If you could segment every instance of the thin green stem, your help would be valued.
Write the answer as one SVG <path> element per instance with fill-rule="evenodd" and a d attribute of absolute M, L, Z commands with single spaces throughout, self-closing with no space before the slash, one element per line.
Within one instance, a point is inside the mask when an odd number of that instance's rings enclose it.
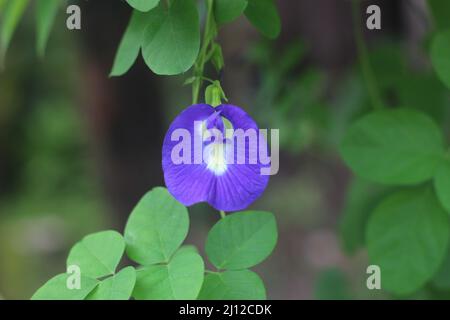
<path fill-rule="evenodd" d="M 373 108 L 378 109 L 382 109 L 384 106 L 376 81 L 370 62 L 368 50 L 364 40 L 363 33 L 363 26 L 361 22 L 360 11 L 360 4 L 359 0 L 352 0 L 352 9 L 354 25 L 354 30 L 356 42 L 359 63 L 361 67 L 363 75 L 369 95 Z"/>
<path fill-rule="evenodd" d="M 207 9 L 207 13 L 206 20 L 203 37 L 202 46 L 200 50 L 199 55 L 196 62 L 194 66 L 194 77 L 196 78 L 192 86 L 192 103 L 197 104 L 199 100 L 200 90 L 202 86 L 204 78 L 203 74 L 205 66 L 209 56 L 208 49 L 212 41 L 216 37 L 215 22 L 213 14 L 213 10 L 214 0 L 206 0 Z"/>
<path fill-rule="evenodd" d="M 220 215 L 222 219 L 226 217 L 226 213 L 224 211 L 220 210 Z"/>

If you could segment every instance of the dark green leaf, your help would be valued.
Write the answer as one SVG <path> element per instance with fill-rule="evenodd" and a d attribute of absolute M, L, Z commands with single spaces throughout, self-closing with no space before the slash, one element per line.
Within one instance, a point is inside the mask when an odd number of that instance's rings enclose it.
<path fill-rule="evenodd" d="M 239 17 L 244 11 L 247 6 L 247 0 L 215 0 L 214 5 L 215 5 L 214 10 L 214 14 L 216 21 L 219 25 L 227 23 L 232 21 Z"/>
<path fill-rule="evenodd" d="M 59 7 L 61 3 L 60 1 L 52 0 L 37 0 L 36 6 L 37 38 L 37 51 L 39 56 L 44 56 L 46 46 L 50 33 L 52 27 Z"/>
<path fill-rule="evenodd" d="M 444 154 L 443 138 L 439 128 L 428 116 L 417 111 L 404 109 L 377 111 L 358 119 L 349 129 L 341 146 L 341 153 L 348 166 L 359 176 L 375 182 L 390 184 L 404 185 L 421 183 L 432 177 Z"/>
<path fill-rule="evenodd" d="M 386 195 L 390 189 L 371 183 L 359 178 L 354 178 L 347 192 L 346 198 L 346 202 L 339 228 L 342 244 L 344 249 L 347 253 L 352 254 L 359 248 L 364 246 L 365 242 L 366 226 L 370 215 L 382 196 Z"/>
<path fill-rule="evenodd" d="M 227 216 L 219 221 L 210 231 L 207 238 L 205 249 L 209 259 L 218 269 L 227 269 L 232 270 L 249 268 L 261 262 L 269 256 L 275 247 L 277 240 L 277 228 L 274 216 L 270 212 L 254 211 L 247 211 L 232 214 Z"/>
<path fill-rule="evenodd" d="M 434 19 L 435 24 L 438 29 L 450 29 L 450 18 L 449 20 L 450 12 L 450 3 L 449 1 L 435 0 L 428 0 L 428 3 L 431 10 L 432 15 Z"/>
<path fill-rule="evenodd" d="M 162 5 L 151 11 L 148 18 L 148 25 L 145 32 L 143 44 L 143 56 L 145 61 L 151 70 L 157 74 L 164 75 L 173 75 L 182 73 L 188 70 L 194 63 L 199 53 L 200 41 L 200 31 L 199 18 L 196 5 L 193 0 L 172 0 L 169 8 L 165 10 Z"/>
<path fill-rule="evenodd" d="M 350 298 L 349 289 L 349 285 L 347 280 L 345 276 L 341 270 L 332 268 L 334 269 L 323 270 L 319 275 L 315 285 L 315 298 L 322 300 L 346 300 Z"/>
<path fill-rule="evenodd" d="M 431 285 L 432 284 L 434 288 L 441 290 L 450 290 L 450 250 L 448 250 L 447 254 L 437 273 L 436 273 L 431 281 Z"/>
<path fill-rule="evenodd" d="M 367 239 L 368 251 L 371 263 L 379 266 L 381 271 L 381 280 L 382 288 L 393 293 L 400 295 L 410 294 L 422 287 L 438 270 L 446 255 L 449 235 L 449 217 L 438 201 L 432 189 L 428 187 L 419 187 L 398 192 L 387 198 L 378 206 L 369 221 L 367 231 Z"/>
<path fill-rule="evenodd" d="M 200 293 L 198 299 L 201 300 L 266 300 L 266 293 L 264 284 L 259 276 L 254 272 L 247 270 L 240 270 L 238 271 L 228 271 L 221 273 L 211 273 L 206 276 Z"/>
<path fill-rule="evenodd" d="M 121 270 L 116 274 L 100 282 L 97 286 L 86 298 L 88 300 L 127 300 L 130 298 L 135 285 L 136 277 L 136 272 L 134 268 L 130 266 L 125 268 Z"/>
<path fill-rule="evenodd" d="M 186 237 L 189 227 L 189 219 L 187 209 L 173 198 L 165 188 L 158 187 L 153 189 L 144 196 L 133 210 L 130 216 L 125 229 L 125 240 L 127 244 L 127 253 L 129 257 L 140 264 L 145 265 L 164 262 L 168 262 L 173 254 L 179 247 Z"/>
<path fill-rule="evenodd" d="M 7 3 L 3 17 L 2 23 L 0 27 L 0 66 L 3 65 L 4 58 L 14 32 L 28 4 L 29 0 L 14 0 Z"/>
<path fill-rule="evenodd" d="M 444 161 L 440 166 L 437 171 L 435 176 L 434 181 L 436 192 L 441 203 L 446 210 L 450 213 L 450 161 Z"/>
<path fill-rule="evenodd" d="M 147 25 L 147 19 L 150 15 L 134 10 L 131 19 L 121 41 L 121 42 L 117 51 L 113 67 L 110 76 L 120 76 L 126 73 L 131 67 L 135 62 L 139 54 L 140 49 L 143 41 L 144 32 Z"/>
<path fill-rule="evenodd" d="M 67 282 L 69 275 L 65 273 L 56 276 L 51 279 L 40 288 L 36 292 L 31 299 L 34 300 L 83 300 L 97 285 L 98 281 L 81 275 L 80 284 L 80 289 L 68 289 Z"/>
<path fill-rule="evenodd" d="M 264 35 L 270 38 L 276 38 L 279 34 L 281 30 L 281 23 L 277 8 L 273 0 L 248 0 L 248 4 L 245 10 L 245 14 L 249 21 Z"/>
<path fill-rule="evenodd" d="M 86 236 L 71 249 L 67 261 L 67 266 L 75 265 L 79 267 L 83 275 L 94 278 L 97 278 L 113 274 L 124 253 L 125 245 L 123 237 L 115 231 L 105 231 Z"/>
<path fill-rule="evenodd" d="M 437 34 L 434 38 L 432 42 L 431 51 L 431 60 L 436 73 L 440 79 L 446 86 L 450 88 L 450 30 L 448 30 Z"/>
<path fill-rule="evenodd" d="M 141 11 L 141 12 L 145 12 L 149 11 L 157 6 L 160 1 L 161 0 L 126 0 L 129 4 L 131 6 L 135 9 Z"/>
<path fill-rule="evenodd" d="M 137 271 L 137 276 L 136 285 L 132 296 L 137 299 L 162 300 L 189 300 L 196 299 L 198 295 L 202 285 L 204 277 L 204 264 L 200 255 L 188 247 L 181 249 L 176 253 L 168 264 L 152 265 L 144 268 Z"/>

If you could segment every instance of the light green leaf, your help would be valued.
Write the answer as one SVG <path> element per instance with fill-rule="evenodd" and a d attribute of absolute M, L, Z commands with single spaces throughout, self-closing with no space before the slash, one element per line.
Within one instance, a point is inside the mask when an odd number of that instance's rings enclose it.
<path fill-rule="evenodd" d="M 112 274 L 114 273 L 117 266 L 121 259 L 125 249 L 125 243 L 123 237 L 115 231 L 104 231 L 86 236 L 71 249 L 67 261 L 67 266 L 74 265 L 79 267 L 83 275 L 88 277 L 97 278 Z"/>
<path fill-rule="evenodd" d="M 446 86 L 450 88 L 450 30 L 446 30 L 437 34 L 432 40 L 431 51 L 431 60 L 436 73 L 440 79 Z"/>
<path fill-rule="evenodd" d="M 170 6 L 167 10 L 161 5 L 150 12 L 148 19 L 148 25 L 145 32 L 143 44 L 143 56 L 145 61 L 151 70 L 157 74 L 162 75 L 174 75 L 182 73 L 188 70 L 194 63 L 199 53 L 200 41 L 200 29 L 198 12 L 194 0 L 172 0 Z"/>
<path fill-rule="evenodd" d="M 67 283 L 68 277 L 72 275 L 64 273 L 56 276 L 51 279 L 47 282 L 40 288 L 36 292 L 31 299 L 34 300 L 83 300 L 97 285 L 98 281 L 81 275 L 80 282 L 80 287 L 78 290 L 77 288 L 69 289 Z"/>
<path fill-rule="evenodd" d="M 379 200 L 389 192 L 390 188 L 377 185 L 360 178 L 355 177 L 351 183 L 346 194 L 346 201 L 339 227 L 339 231 L 343 249 L 349 254 L 353 254 L 359 248 L 364 246 L 365 242 L 366 226 L 370 215 L 375 207 L 379 202 Z"/>
<path fill-rule="evenodd" d="M 37 40 L 37 51 L 39 56 L 44 56 L 46 47 L 50 33 L 52 27 L 61 1 L 49 0 L 37 0 L 36 6 Z"/>
<path fill-rule="evenodd" d="M 340 149 L 342 156 L 349 167 L 359 176 L 374 182 L 402 185 L 422 183 L 432 177 L 444 154 L 444 146 L 442 134 L 438 126 L 426 115 L 417 111 L 405 109 L 393 109 L 373 112 L 356 121 L 349 129 L 344 138 Z"/>
<path fill-rule="evenodd" d="M 126 73 L 132 66 L 135 62 L 139 54 L 143 39 L 145 28 L 148 23 L 147 21 L 149 14 L 139 12 L 135 10 L 132 14 L 129 24 L 123 36 L 116 54 L 112 70 L 109 76 L 120 76 Z"/>
<path fill-rule="evenodd" d="M 142 12 L 146 12 L 149 11 L 157 6 L 160 1 L 161 0 L 126 0 L 130 6 L 134 7 L 133 8 Z"/>
<path fill-rule="evenodd" d="M 435 189 L 439 199 L 444 208 L 450 213 L 450 161 L 444 161 L 440 166 L 437 171 L 434 180 Z"/>
<path fill-rule="evenodd" d="M 257 274 L 249 270 L 240 270 L 238 271 L 226 271 L 222 273 L 211 273 L 206 276 L 200 293 L 198 299 L 201 300 L 266 300 L 266 292 L 263 281 L 261 279 Z"/>
<path fill-rule="evenodd" d="M 272 213 L 259 211 L 247 211 L 228 215 L 215 224 L 208 234 L 205 250 L 210 261 L 219 269 L 227 269 L 232 270 L 249 268 L 261 262 L 269 256 L 275 247 L 277 240 L 277 228 L 275 219 Z"/>
<path fill-rule="evenodd" d="M 28 4 L 29 0 L 16 0 L 12 1 L 8 1 L 5 11 L 3 15 L 4 18 L 0 27 L 0 66 L 3 65 L 5 55 L 10 43 L 11 39 L 18 24 Z"/>
<path fill-rule="evenodd" d="M 215 0 L 214 5 L 214 14 L 216 21 L 219 25 L 227 23 L 232 21 L 239 17 L 244 11 L 248 4 L 247 0 Z"/>
<path fill-rule="evenodd" d="M 368 251 L 371 263 L 379 266 L 381 270 L 381 283 L 383 289 L 399 295 L 406 295 L 412 293 L 422 287 L 438 270 L 446 255 L 449 235 L 449 217 L 438 201 L 432 189 L 428 187 L 419 187 L 398 192 L 387 198 L 378 206 L 368 223 L 367 232 L 367 239 Z"/>
<path fill-rule="evenodd" d="M 217 72 L 219 72 L 223 69 L 224 65 L 224 59 L 222 49 L 220 45 L 216 44 L 214 44 L 213 47 L 213 54 L 211 58 L 211 62 L 212 62 Z"/>
<path fill-rule="evenodd" d="M 173 254 L 179 247 L 186 237 L 189 227 L 189 219 L 187 209 L 173 198 L 165 188 L 159 187 L 153 189 L 144 196 L 133 210 L 130 216 L 125 229 L 125 240 L 127 244 L 127 254 L 133 260 L 143 265 L 156 264 L 154 263 L 168 262 Z"/>
<path fill-rule="evenodd" d="M 249 21 L 264 35 L 270 38 L 276 38 L 279 34 L 281 30 L 281 23 L 277 8 L 273 0 L 248 0 L 248 4 L 245 10 L 245 14 Z"/>
<path fill-rule="evenodd" d="M 135 288 L 132 296 L 137 299 L 162 300 L 189 300 L 196 299 L 203 283 L 204 275 L 204 264 L 201 256 L 190 248 L 179 249 L 168 264 L 152 265 L 144 268 L 137 271 L 137 279 Z"/>
<path fill-rule="evenodd" d="M 134 268 L 130 266 L 125 268 L 121 270 L 116 274 L 100 282 L 96 288 L 85 298 L 88 300 L 127 300 L 130 298 L 135 285 L 136 279 L 136 272 Z"/>

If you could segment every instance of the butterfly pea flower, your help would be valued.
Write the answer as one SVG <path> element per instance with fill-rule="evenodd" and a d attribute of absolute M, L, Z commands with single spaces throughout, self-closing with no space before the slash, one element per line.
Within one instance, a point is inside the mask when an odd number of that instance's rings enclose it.
<path fill-rule="evenodd" d="M 197 104 L 189 107 L 176 117 L 170 126 L 164 140 L 162 154 L 162 163 L 165 182 L 169 191 L 178 201 L 187 206 L 202 202 L 206 202 L 216 209 L 226 211 L 238 211 L 246 208 L 262 194 L 268 183 L 269 175 L 261 173 L 270 166 L 261 154 L 267 155 L 267 142 L 264 136 L 260 134 L 257 124 L 246 112 L 237 106 L 229 105 L 220 105 L 215 107 L 205 104 Z"/>

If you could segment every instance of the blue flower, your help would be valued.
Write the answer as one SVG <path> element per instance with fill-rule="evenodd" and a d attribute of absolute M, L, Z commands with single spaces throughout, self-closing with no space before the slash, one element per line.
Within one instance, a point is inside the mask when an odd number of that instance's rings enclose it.
<path fill-rule="evenodd" d="M 162 163 L 166 185 L 170 193 L 180 202 L 187 206 L 202 202 L 207 202 L 217 210 L 230 211 L 238 211 L 246 208 L 262 194 L 268 184 L 269 176 L 263 175 L 261 169 L 271 165 L 261 160 L 259 149 L 263 148 L 267 156 L 267 143 L 264 137 L 260 135 L 257 124 L 245 111 L 238 107 L 230 105 L 221 105 L 215 108 L 206 104 L 197 104 L 189 107 L 176 117 L 165 136 L 162 153 Z"/>

